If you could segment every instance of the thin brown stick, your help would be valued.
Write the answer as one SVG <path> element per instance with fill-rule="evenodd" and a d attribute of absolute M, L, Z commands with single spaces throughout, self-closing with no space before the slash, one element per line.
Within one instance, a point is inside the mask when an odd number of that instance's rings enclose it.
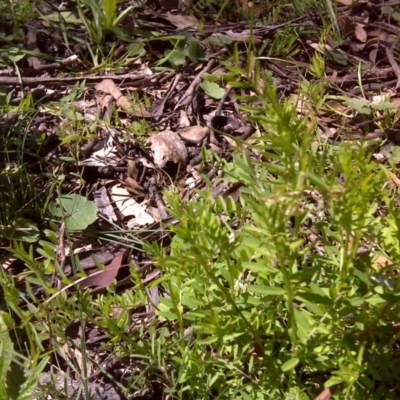
<path fill-rule="evenodd" d="M 36 85 L 44 85 L 63 86 L 85 80 L 88 85 L 93 85 L 100 82 L 105 79 L 110 79 L 114 81 L 128 83 L 133 86 L 138 87 L 143 86 L 151 80 L 155 76 L 127 74 L 122 75 L 106 75 L 96 76 L 64 77 L 10 77 L 0 76 L 0 84 L 15 86 L 22 84 L 31 86 Z"/>
<path fill-rule="evenodd" d="M 59 61 L 47 64 L 36 65 L 31 67 L 22 69 L 24 71 L 32 71 L 36 72 L 45 71 L 50 71 L 62 68 L 63 67 L 72 64 L 79 59 L 77 55 L 72 55 L 68 57 Z"/>
<path fill-rule="evenodd" d="M 210 70 L 213 66 L 215 62 L 215 59 L 210 59 L 210 60 L 206 66 L 199 72 L 186 91 L 179 100 L 176 105 L 174 109 L 175 110 L 179 107 L 183 105 L 184 106 L 190 104 L 191 101 L 198 85 L 200 84 L 202 75 Z"/>
<path fill-rule="evenodd" d="M 397 82 L 395 87 L 396 91 L 400 86 L 400 68 L 394 56 L 394 49 L 398 43 L 400 38 L 398 37 L 400 36 L 396 36 L 396 37 L 392 44 L 389 46 L 384 45 L 386 55 L 390 64 L 393 69 L 394 72 L 397 77 Z"/>

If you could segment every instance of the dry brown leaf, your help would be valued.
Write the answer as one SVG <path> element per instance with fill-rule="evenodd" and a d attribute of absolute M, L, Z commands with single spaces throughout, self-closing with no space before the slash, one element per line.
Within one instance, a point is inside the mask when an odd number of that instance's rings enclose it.
<path fill-rule="evenodd" d="M 333 110 L 339 113 L 346 113 L 349 109 L 350 108 L 339 101 L 335 100 L 330 100 L 326 102 L 326 105 Z"/>
<path fill-rule="evenodd" d="M 356 24 L 354 33 L 356 38 L 361 42 L 364 43 L 367 41 L 367 33 L 365 30 L 363 25 L 361 24 Z"/>
<path fill-rule="evenodd" d="M 110 221 L 118 221 L 118 219 L 116 215 L 110 202 L 106 188 L 103 186 L 98 190 L 96 190 L 95 195 L 95 204 L 96 204 L 98 208 L 100 213 L 104 216 Z"/>
<path fill-rule="evenodd" d="M 247 42 L 251 39 L 254 40 L 255 43 L 259 43 L 262 39 L 263 38 L 259 36 L 255 36 L 250 33 L 236 32 L 229 30 L 230 31 L 226 31 L 223 33 L 227 35 L 233 40 L 239 42 Z"/>
<path fill-rule="evenodd" d="M 203 141 L 203 139 L 207 136 L 209 132 L 209 128 L 198 125 L 194 125 L 196 126 L 190 126 L 186 128 L 183 128 L 178 131 L 179 136 L 184 140 L 190 143 L 199 144 Z"/>
<path fill-rule="evenodd" d="M 113 111 L 113 107 L 115 103 L 115 101 L 111 95 L 109 94 L 101 93 L 103 94 L 96 94 L 95 97 L 97 105 L 97 114 L 102 116 L 106 119 L 111 117 Z"/>
<path fill-rule="evenodd" d="M 27 48 L 29 51 L 36 52 L 40 52 L 37 41 L 37 35 L 35 31 L 28 30 L 27 37 Z M 27 57 L 27 61 L 29 66 L 35 68 L 40 66 L 43 62 L 43 60 L 35 56 L 29 55 Z"/>
<path fill-rule="evenodd" d="M 357 52 L 361 52 L 361 51 L 368 46 L 368 42 L 364 43 L 360 43 L 355 41 L 350 41 L 349 43 L 349 47 L 351 51 L 356 53 Z"/>
<path fill-rule="evenodd" d="M 145 207 L 143 205 L 136 202 L 126 188 L 124 188 L 118 185 L 114 185 L 111 190 L 112 194 L 112 198 L 116 205 L 120 211 L 124 216 L 134 216 L 136 225 L 145 225 L 150 224 L 154 222 L 153 218 L 145 211 Z"/>
<path fill-rule="evenodd" d="M 376 61 L 378 50 L 379 49 L 375 48 L 371 50 L 369 54 L 369 59 L 374 66 L 376 63 Z"/>
<path fill-rule="evenodd" d="M 393 261 L 385 256 L 383 255 L 379 255 L 375 261 L 375 264 L 378 266 L 383 268 L 389 266 L 393 264 Z"/>
<path fill-rule="evenodd" d="M 200 26 L 200 23 L 195 16 L 179 14 L 174 15 L 169 12 L 167 12 L 164 18 L 172 24 L 179 30 L 189 28 L 195 28 Z"/>
<path fill-rule="evenodd" d="M 177 133 L 167 130 L 166 130 L 150 137 L 149 141 L 151 144 L 151 148 L 154 154 L 154 162 L 158 167 L 163 168 L 168 161 L 172 161 L 181 165 L 186 165 L 188 156 L 186 147 L 179 137 Z"/>
<path fill-rule="evenodd" d="M 124 254 L 115 257 L 111 263 L 106 266 L 104 270 L 97 271 L 80 281 L 80 287 L 83 289 L 90 287 L 100 288 L 104 288 L 108 286 L 113 282 L 117 275 L 119 270 L 121 267 Z"/>
<path fill-rule="evenodd" d="M 291 94 L 290 97 L 291 102 L 292 100 L 292 104 L 296 106 L 296 110 L 300 113 L 302 114 L 306 114 L 312 111 L 313 111 L 313 107 L 311 103 L 305 96 L 296 94 Z"/>
<path fill-rule="evenodd" d="M 394 173 L 390 173 L 390 176 L 393 182 L 394 183 L 395 183 L 397 187 L 400 187 L 400 180 Z"/>
<path fill-rule="evenodd" d="M 136 196 L 142 196 L 144 193 L 144 188 L 134 179 L 130 177 L 128 177 L 125 179 L 125 183 L 127 184 L 126 190 L 127 188 L 128 192 Z"/>
<path fill-rule="evenodd" d="M 185 110 L 180 110 L 179 125 L 179 127 L 183 128 L 184 127 L 188 127 L 190 126 L 190 122 L 187 114 Z"/>
<path fill-rule="evenodd" d="M 128 165 L 127 176 L 137 181 L 139 172 L 136 166 L 136 164 L 134 160 L 128 159 L 127 162 Z"/>
<path fill-rule="evenodd" d="M 148 112 L 144 107 L 137 105 L 132 105 L 128 100 L 117 87 L 114 82 L 110 79 L 105 79 L 99 83 L 95 86 L 96 90 L 101 91 L 106 94 L 110 94 L 115 100 L 118 106 L 126 112 L 131 114 L 135 116 L 148 118 L 151 117 L 151 113 Z"/>

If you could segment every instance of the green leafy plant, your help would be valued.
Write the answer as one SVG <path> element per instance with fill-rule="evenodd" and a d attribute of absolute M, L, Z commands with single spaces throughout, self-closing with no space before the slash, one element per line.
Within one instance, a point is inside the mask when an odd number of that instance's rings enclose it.
<path fill-rule="evenodd" d="M 199 193 L 199 200 L 182 203 L 173 192 L 168 198 L 172 213 L 181 223 L 172 228 L 175 236 L 168 254 L 154 245 L 150 249 L 165 274 L 163 285 L 171 297 L 161 299 L 158 315 L 175 325 L 183 340 L 190 326 L 196 336 L 175 357 L 185 363 L 185 373 L 176 377 L 173 394 L 180 396 L 190 387 L 193 398 L 201 398 L 206 393 L 218 393 L 221 398 L 255 398 L 256 394 L 271 398 L 288 398 L 295 393 L 304 398 L 314 398 L 317 394 L 311 387 L 340 385 L 342 393 L 349 398 L 366 398 L 377 386 L 370 376 L 380 370 L 374 379 L 389 390 L 394 375 L 378 361 L 377 354 L 388 351 L 388 341 L 379 342 L 396 319 L 398 308 L 394 300 L 398 295 L 396 287 L 378 284 L 379 278 L 371 273 L 372 259 L 359 257 L 359 249 L 364 245 L 382 246 L 394 257 L 393 242 L 394 216 L 380 217 L 375 214 L 382 199 L 391 203 L 389 191 L 382 189 L 388 173 L 383 167 L 366 161 L 370 157 L 362 145 L 340 145 L 321 152 L 309 145 L 313 126 L 307 128 L 306 119 L 298 118 L 295 107 L 289 102 L 280 105 L 274 90 L 266 89 L 263 108 L 246 107 L 253 121 L 264 127 L 266 134 L 259 136 L 252 146 L 261 156 L 261 160 L 252 159 L 247 151 L 235 156 L 233 162 L 226 164 L 224 178 L 242 184 L 240 203 L 220 199 L 213 201 L 207 193 Z M 307 238 L 312 231 L 318 236 L 319 246 Z M 308 193 L 318 193 L 319 202 L 310 201 Z M 198 375 L 205 377 L 200 383 Z"/>
<path fill-rule="evenodd" d="M 73 194 L 71 195 L 62 195 L 54 202 L 49 204 L 49 209 L 54 216 L 62 218 L 65 222 L 66 228 L 70 230 L 81 230 L 85 229 L 97 219 L 97 207 L 93 202 L 89 201 L 83 196 Z"/>

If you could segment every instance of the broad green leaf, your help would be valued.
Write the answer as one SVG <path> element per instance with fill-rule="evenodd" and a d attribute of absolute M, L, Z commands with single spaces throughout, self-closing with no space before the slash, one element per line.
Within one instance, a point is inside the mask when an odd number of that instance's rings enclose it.
<path fill-rule="evenodd" d="M 204 90 L 207 95 L 215 99 L 220 99 L 224 96 L 225 92 L 226 91 L 217 84 L 213 82 L 203 81 L 200 85 L 200 87 Z"/>
<path fill-rule="evenodd" d="M 379 102 L 377 103 L 373 103 L 371 104 L 371 108 L 381 111 L 386 110 L 395 110 L 399 107 L 393 103 L 389 102 Z"/>
<path fill-rule="evenodd" d="M 206 54 L 201 46 L 197 40 L 191 39 L 189 45 L 187 49 L 187 53 L 192 62 L 205 61 L 209 60 Z"/>
<path fill-rule="evenodd" d="M 400 162 L 400 146 L 392 146 L 390 153 L 388 157 L 391 161 L 392 160 L 397 163 L 398 162 Z"/>
<path fill-rule="evenodd" d="M 379 294 L 375 294 L 365 299 L 366 302 L 372 305 L 374 305 L 381 304 L 386 302 L 386 300 L 382 298 Z"/>
<path fill-rule="evenodd" d="M 359 99 L 347 98 L 345 99 L 349 106 L 356 111 L 362 114 L 369 115 L 371 114 L 370 103 L 368 100 L 364 99 Z"/>
<path fill-rule="evenodd" d="M 36 242 L 39 238 L 39 229 L 30 221 L 26 219 L 20 218 L 14 222 L 12 226 L 5 227 L 3 233 L 4 237 L 10 240 L 14 240 L 32 243 Z"/>
<path fill-rule="evenodd" d="M 348 300 L 351 305 L 351 306 L 355 307 L 359 307 L 359 306 L 363 305 L 365 300 L 363 298 L 359 297 L 353 297 Z"/>
<path fill-rule="evenodd" d="M 276 273 L 278 270 L 278 268 L 263 261 L 259 261 L 249 262 L 246 261 L 241 264 L 244 269 L 248 269 L 255 272 L 264 273 Z M 249 238 L 248 241 L 249 241 L 253 238 Z M 245 243 L 248 244 L 248 242 Z"/>
<path fill-rule="evenodd" d="M 395 12 L 394 11 L 393 7 L 387 6 L 383 6 L 382 9 L 382 13 L 385 14 L 391 15 Z"/>
<path fill-rule="evenodd" d="M 49 209 L 52 214 L 57 217 L 63 218 L 65 221 L 66 228 L 70 230 L 81 230 L 85 229 L 96 220 L 98 210 L 96 205 L 81 195 L 71 194 L 73 195 L 62 195 L 54 202 L 49 205 Z"/>
<path fill-rule="evenodd" d="M 211 44 L 214 44 L 219 46 L 222 47 L 229 45 L 233 42 L 233 39 L 227 35 L 222 34 L 218 34 L 218 35 L 208 37 L 207 41 Z"/>
<path fill-rule="evenodd" d="M 186 61 L 186 52 L 182 50 L 174 49 L 169 52 L 167 56 L 170 62 L 175 66 L 177 66 L 184 65 Z"/>
<path fill-rule="evenodd" d="M 141 42 L 137 42 L 130 44 L 127 49 L 127 54 L 129 57 L 142 56 L 146 53 L 145 48 L 145 43 Z"/>
<path fill-rule="evenodd" d="M 20 400 L 25 399 L 29 397 L 21 396 L 21 389 L 26 382 L 27 378 L 22 367 L 14 363 L 10 367 L 7 373 L 7 398 L 10 399 Z M 32 395 L 32 393 L 29 394 Z"/>
<path fill-rule="evenodd" d="M 10 49 L 7 53 L 8 58 L 12 61 L 16 63 L 18 62 L 26 56 L 26 52 L 17 48 L 12 48 L 14 49 Z"/>

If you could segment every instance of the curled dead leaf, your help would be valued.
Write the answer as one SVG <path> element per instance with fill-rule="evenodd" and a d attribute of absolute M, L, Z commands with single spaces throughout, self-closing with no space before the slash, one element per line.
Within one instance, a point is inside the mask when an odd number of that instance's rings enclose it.
<path fill-rule="evenodd" d="M 151 148 L 154 154 L 154 162 L 158 167 L 163 168 L 168 161 L 172 161 L 173 162 L 184 166 L 187 164 L 187 160 L 188 156 L 186 147 L 179 137 L 177 133 L 167 130 L 166 130 L 154 135 L 149 138 L 149 142 L 151 143 Z"/>
<path fill-rule="evenodd" d="M 180 129 L 178 133 L 181 138 L 189 143 L 200 144 L 203 140 L 209 133 L 209 128 L 207 127 L 203 127 L 199 125 L 195 125 Z"/>

